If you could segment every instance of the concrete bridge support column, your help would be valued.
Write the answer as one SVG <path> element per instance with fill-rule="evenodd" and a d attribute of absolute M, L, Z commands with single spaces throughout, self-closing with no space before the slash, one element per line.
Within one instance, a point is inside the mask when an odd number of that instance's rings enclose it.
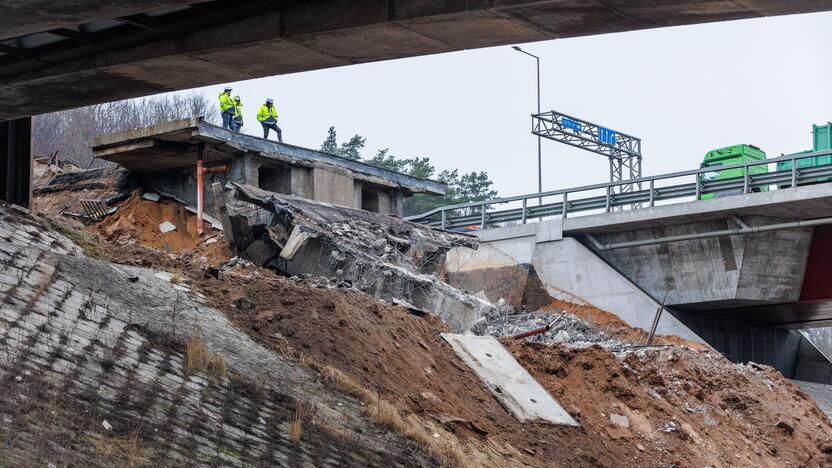
<path fill-rule="evenodd" d="M 0 175 L 0 195 L 4 201 L 26 207 L 30 205 L 32 194 L 31 180 L 32 176 L 32 121 L 31 117 L 17 119 L 0 122 L 0 167 L 3 171 Z"/>

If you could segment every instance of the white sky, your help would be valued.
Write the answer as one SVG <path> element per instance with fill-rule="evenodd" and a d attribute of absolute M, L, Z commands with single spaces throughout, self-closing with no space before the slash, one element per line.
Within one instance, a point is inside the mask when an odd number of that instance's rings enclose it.
<path fill-rule="evenodd" d="M 554 109 L 642 138 L 645 175 L 697 168 L 706 150 L 747 142 L 761 147 L 770 156 L 811 149 L 811 124 L 832 121 L 832 12 L 669 28 L 523 44 L 524 49 L 541 57 L 542 111 Z M 501 196 L 537 192 L 537 138 L 530 133 L 532 112 L 536 109 L 535 60 L 506 46 L 343 67 L 232 83 L 245 104 L 246 133 L 262 134 L 254 115 L 267 96 L 276 98 L 285 142 L 318 149 L 330 125 L 335 125 L 341 142 L 357 132 L 368 139 L 364 157 L 372 157 L 379 148 L 389 147 L 392 153 L 400 157 L 429 156 L 438 169 L 485 170 L 490 174 Z M 608 181 L 607 158 L 543 139 L 543 189 L 549 190 Z M 214 100 L 222 85 L 202 89 Z"/>

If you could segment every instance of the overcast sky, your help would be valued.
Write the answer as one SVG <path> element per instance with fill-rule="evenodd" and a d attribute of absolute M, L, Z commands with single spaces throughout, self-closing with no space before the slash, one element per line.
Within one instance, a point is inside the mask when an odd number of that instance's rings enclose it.
<path fill-rule="evenodd" d="M 811 124 L 832 121 L 832 12 L 669 28 L 522 44 L 522 48 L 541 57 L 542 110 L 555 109 L 642 138 L 645 175 L 697 168 L 706 150 L 741 143 L 757 144 L 770 156 L 811 149 Z M 371 157 L 380 148 L 389 147 L 393 154 L 404 157 L 429 156 L 438 169 L 487 170 L 502 196 L 537 192 L 537 139 L 530 132 L 530 114 L 536 109 L 535 60 L 506 46 L 306 72 L 234 83 L 234 94 L 241 95 L 246 106 L 244 132 L 262 134 L 254 114 L 267 96 L 276 98 L 285 142 L 318 149 L 330 124 L 335 126 L 341 141 L 358 132 L 368 139 L 364 157 Z M 543 139 L 543 188 L 549 190 L 608 181 L 608 163 L 604 157 Z M 215 99 L 222 85 L 201 89 Z"/>

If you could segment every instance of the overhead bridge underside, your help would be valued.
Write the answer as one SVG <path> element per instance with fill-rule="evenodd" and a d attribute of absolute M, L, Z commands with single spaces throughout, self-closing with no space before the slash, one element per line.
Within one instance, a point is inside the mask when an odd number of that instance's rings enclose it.
<path fill-rule="evenodd" d="M 516 43 L 700 23 L 831 10 L 830 2 L 814 0 L 702 0 L 664 1 L 596 0 L 485 0 L 477 1 L 387 0 L 342 1 L 330 0 L 241 0 L 229 1 L 137 0 L 129 2 L 103 2 L 96 0 L 1 0 L 0 5 L 0 85 L 0 121 L 72 107 L 218 83 L 361 63 Z"/>

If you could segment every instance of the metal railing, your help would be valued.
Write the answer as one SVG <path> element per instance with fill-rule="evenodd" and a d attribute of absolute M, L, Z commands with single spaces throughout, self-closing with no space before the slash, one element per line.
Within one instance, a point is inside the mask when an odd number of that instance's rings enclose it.
<path fill-rule="evenodd" d="M 699 169 L 551 191 L 441 207 L 422 214 L 406 217 L 407 220 L 443 229 L 452 229 L 475 225 L 484 229 L 518 221 L 524 224 L 531 220 L 555 216 L 566 218 L 569 214 L 596 210 L 608 213 L 617 207 L 625 208 L 640 204 L 650 208 L 660 201 L 692 197 L 698 200 L 702 195 L 724 193 L 729 191 L 743 194 L 770 188 L 770 186 L 785 188 L 817 182 L 821 178 L 832 178 L 832 164 L 798 167 L 797 161 L 832 154 L 832 149 L 816 152 L 797 154 L 757 161 L 728 165 L 703 167 Z M 703 174 L 723 171 L 731 169 L 742 169 L 742 176 L 716 180 L 704 180 Z M 749 168 L 757 166 L 766 166 L 787 161 L 791 162 L 790 169 L 752 174 Z M 694 181 L 675 185 L 659 186 L 658 182 L 691 176 Z M 536 206 L 529 206 L 529 200 L 558 196 L 561 200 Z M 615 193 L 615 188 L 627 184 L 642 188 L 626 193 Z M 498 205 L 520 202 L 522 206 L 500 209 Z M 604 191 L 604 195 L 580 196 L 581 192 Z"/>

